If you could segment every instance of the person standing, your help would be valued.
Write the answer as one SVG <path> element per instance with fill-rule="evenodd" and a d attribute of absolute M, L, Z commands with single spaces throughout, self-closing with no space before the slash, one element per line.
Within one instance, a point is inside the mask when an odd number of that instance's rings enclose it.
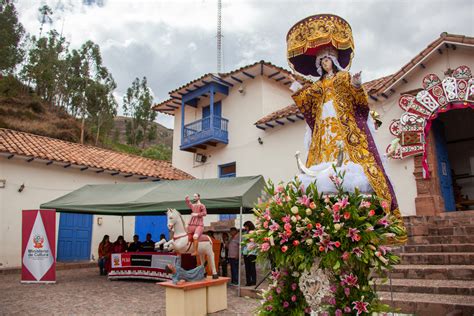
<path fill-rule="evenodd" d="M 256 285 L 256 257 L 257 253 L 253 243 L 249 242 L 251 243 L 246 243 L 242 250 L 242 255 L 243 253 L 245 267 L 246 277 L 246 286 L 251 286 Z M 245 234 L 247 234 L 254 230 L 255 230 L 255 226 L 250 220 L 244 223 Z"/>
<path fill-rule="evenodd" d="M 231 285 L 238 285 L 239 279 L 239 246 L 240 248 L 239 234 L 236 228 L 232 227 L 230 230 L 230 239 L 228 249 L 228 259 L 230 264 L 231 270 Z"/>
<path fill-rule="evenodd" d="M 228 261 L 229 241 L 229 236 L 225 231 L 222 235 L 222 239 L 220 255 L 220 263 L 222 270 L 222 276 L 227 277 L 227 266 L 229 262 Z"/>
<path fill-rule="evenodd" d="M 98 250 L 98 254 L 99 258 L 98 263 L 100 271 L 100 275 L 107 275 L 107 271 L 108 261 L 110 261 L 110 257 L 112 244 L 110 242 L 109 235 L 104 235 L 103 239 L 99 245 Z"/>
<path fill-rule="evenodd" d="M 185 201 L 187 205 L 192 211 L 191 216 L 192 216 L 188 224 L 188 234 L 192 236 L 192 238 L 194 249 L 192 256 L 198 256 L 198 249 L 199 239 L 203 232 L 204 226 L 204 220 L 203 218 L 207 215 L 207 211 L 205 205 L 201 203 L 200 198 L 200 194 L 195 193 L 193 202 L 192 204 L 188 196 L 185 197 Z"/>

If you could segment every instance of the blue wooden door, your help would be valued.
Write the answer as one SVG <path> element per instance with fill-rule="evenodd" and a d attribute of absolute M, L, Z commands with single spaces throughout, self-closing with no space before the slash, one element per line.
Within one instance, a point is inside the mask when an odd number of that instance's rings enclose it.
<path fill-rule="evenodd" d="M 165 234 L 166 238 L 169 239 L 169 232 L 167 226 L 167 219 L 166 215 L 146 215 L 142 216 L 135 216 L 135 234 L 139 235 L 139 241 L 145 241 L 147 233 L 152 233 L 152 240 L 156 242 L 159 241 L 160 234 Z"/>
<path fill-rule="evenodd" d="M 440 187 L 442 195 L 444 200 L 445 206 L 446 211 L 456 211 L 453 189 L 451 167 L 449 161 L 448 153 L 445 135 L 444 130 L 444 123 L 436 119 L 433 123 L 432 130 L 435 140 L 436 151 L 438 170 L 438 174 L 440 181 Z"/>
<path fill-rule="evenodd" d="M 219 170 L 219 178 L 223 178 L 236 177 L 236 163 L 234 162 L 232 163 L 226 164 L 218 166 Z M 219 220 L 228 220 L 235 219 L 237 215 L 233 214 L 220 214 L 219 216 Z"/>
<path fill-rule="evenodd" d="M 202 129 L 205 130 L 210 128 L 210 120 L 204 120 L 205 118 L 209 118 L 210 116 L 210 106 L 207 106 L 202 108 L 202 116 L 203 120 L 202 125 Z M 219 119 L 222 115 L 222 112 L 221 101 L 214 103 L 214 117 L 219 117 Z M 221 128 L 220 126 L 216 126 L 214 127 Z"/>
<path fill-rule="evenodd" d="M 84 214 L 62 213 L 61 212 L 58 235 L 58 246 L 57 261 L 79 261 L 90 260 L 93 215 Z"/>

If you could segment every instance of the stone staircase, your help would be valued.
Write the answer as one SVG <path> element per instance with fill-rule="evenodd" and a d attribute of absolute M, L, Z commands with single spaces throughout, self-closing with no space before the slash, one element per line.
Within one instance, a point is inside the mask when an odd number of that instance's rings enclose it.
<path fill-rule="evenodd" d="M 445 213 L 438 216 L 416 216 L 404 218 L 409 238 L 408 243 L 400 249 L 401 264 L 396 266 L 391 273 L 391 282 L 377 285 L 378 293 L 384 302 L 396 308 L 400 308 L 401 312 L 423 316 L 452 315 L 474 315 L 474 211 Z"/>

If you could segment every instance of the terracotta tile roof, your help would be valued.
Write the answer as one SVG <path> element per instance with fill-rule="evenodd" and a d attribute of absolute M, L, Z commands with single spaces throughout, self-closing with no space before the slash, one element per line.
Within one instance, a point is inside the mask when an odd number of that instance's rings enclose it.
<path fill-rule="evenodd" d="M 298 108 L 297 108 L 295 104 L 291 104 L 291 105 L 271 113 L 265 116 L 256 122 L 255 125 L 265 124 L 266 123 L 283 118 L 290 117 L 288 116 L 299 114 L 300 112 Z"/>
<path fill-rule="evenodd" d="M 412 70 L 415 66 L 436 49 L 440 47 L 441 44 L 446 43 L 453 43 L 469 45 L 474 45 L 474 37 L 472 37 L 461 35 L 451 34 L 444 32 L 434 41 L 405 65 L 397 72 L 391 76 L 385 77 L 384 81 L 380 83 L 369 92 L 369 94 L 379 94 L 383 93 L 391 86 L 400 79 L 408 72 Z"/>
<path fill-rule="evenodd" d="M 123 153 L 87 145 L 84 145 L 32 134 L 6 129 L 0 128 L 0 153 L 19 155 L 39 159 L 77 165 L 127 174 L 144 176 L 168 180 L 173 180 L 192 179 L 193 177 L 185 172 L 175 168 L 167 161 L 161 161 Z"/>
<path fill-rule="evenodd" d="M 153 109 L 160 112 L 173 115 L 174 109 L 178 108 L 181 104 L 181 96 L 185 93 L 189 92 L 190 89 L 194 89 L 205 81 L 216 81 L 223 80 L 228 83 L 233 84 L 239 84 L 245 80 L 249 79 L 253 76 L 264 75 L 269 78 L 280 84 L 287 85 L 290 83 L 289 77 L 292 75 L 299 81 L 304 84 L 307 80 L 300 76 L 293 74 L 288 70 L 265 61 L 260 61 L 226 73 L 212 74 L 214 73 L 208 73 L 183 85 L 169 93 L 171 98 L 160 103 L 154 105 Z"/>

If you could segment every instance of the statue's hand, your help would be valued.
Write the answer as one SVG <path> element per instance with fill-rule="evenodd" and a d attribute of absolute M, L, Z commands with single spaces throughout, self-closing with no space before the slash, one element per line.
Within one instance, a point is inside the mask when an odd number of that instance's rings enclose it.
<path fill-rule="evenodd" d="M 361 76 L 361 71 L 357 73 L 352 76 L 351 82 L 354 87 L 358 88 L 360 87 L 362 83 Z"/>

